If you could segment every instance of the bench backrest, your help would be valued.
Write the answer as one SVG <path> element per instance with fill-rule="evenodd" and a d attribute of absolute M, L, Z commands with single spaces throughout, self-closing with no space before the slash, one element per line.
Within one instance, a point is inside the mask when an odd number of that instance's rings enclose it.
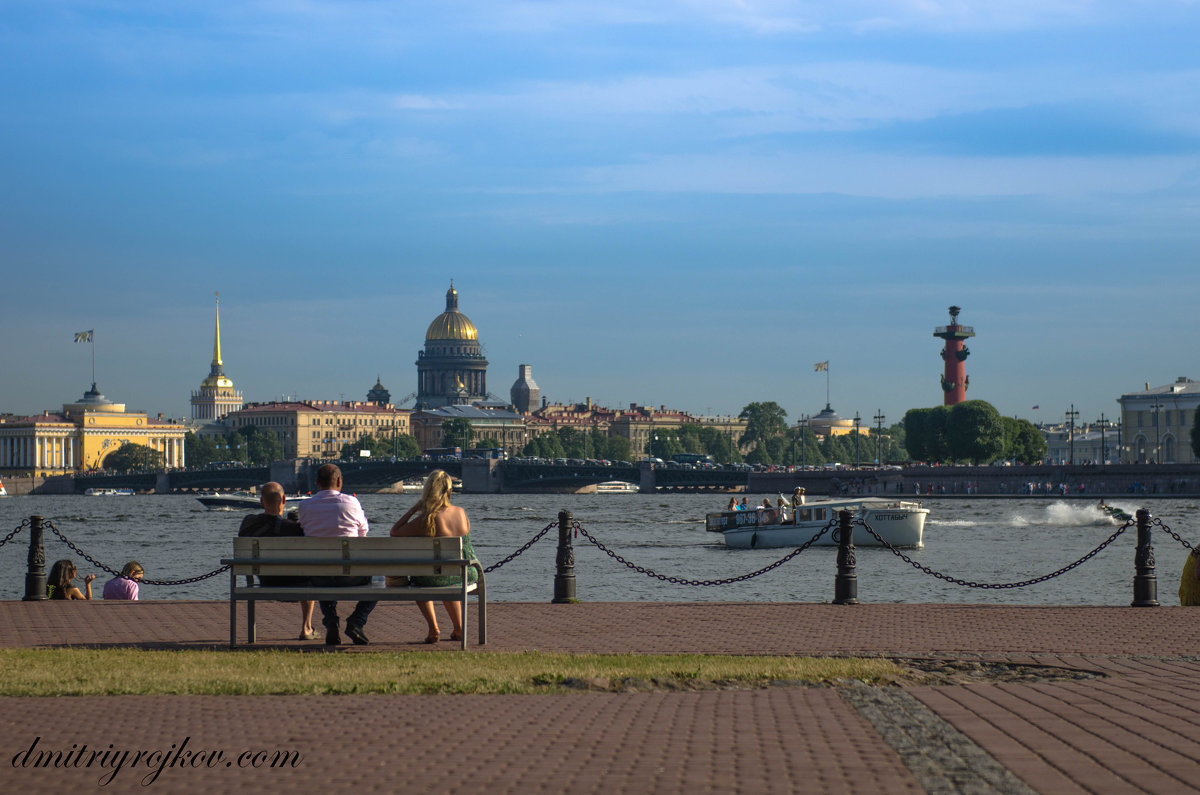
<path fill-rule="evenodd" d="M 458 565 L 441 565 L 442 561 L 463 560 L 463 540 L 459 537 L 355 537 L 337 538 L 313 537 L 239 537 L 234 539 L 234 558 L 241 560 L 255 559 L 257 563 L 241 562 L 232 565 L 234 574 L 332 576 L 352 575 L 423 576 L 453 575 L 462 574 Z"/>

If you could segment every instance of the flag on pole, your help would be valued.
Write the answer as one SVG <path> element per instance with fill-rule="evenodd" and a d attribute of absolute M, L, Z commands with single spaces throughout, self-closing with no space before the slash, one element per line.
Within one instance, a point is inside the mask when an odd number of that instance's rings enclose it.
<path fill-rule="evenodd" d="M 829 367 L 829 360 L 820 362 L 814 364 L 814 372 L 823 372 L 828 371 Z"/>
<path fill-rule="evenodd" d="M 1039 410 L 1040 406 L 1038 405 L 1034 405 L 1033 407 L 1032 405 L 1032 410 Z"/>
<path fill-rule="evenodd" d="M 92 342 L 93 338 L 93 330 L 89 330 L 75 333 L 74 338 L 74 343 L 87 342 Z"/>

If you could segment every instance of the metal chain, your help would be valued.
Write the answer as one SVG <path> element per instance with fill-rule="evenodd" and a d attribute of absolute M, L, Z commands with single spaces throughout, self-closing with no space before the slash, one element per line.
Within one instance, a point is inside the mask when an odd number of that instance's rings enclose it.
<path fill-rule="evenodd" d="M 1150 522 L 1150 526 L 1156 526 L 1161 529 L 1180 543 L 1190 551 L 1195 551 L 1192 545 L 1173 530 L 1157 518 L 1152 518 Z"/>
<path fill-rule="evenodd" d="M 1135 522 L 1131 519 L 1097 547 L 1079 559 L 1054 572 L 1024 581 L 1008 583 L 981 583 L 962 579 L 943 574 L 917 562 L 886 541 L 872 528 L 864 520 L 856 518 L 852 523 L 863 526 L 881 544 L 898 557 L 924 573 L 944 581 L 961 586 L 983 589 L 1011 589 L 1024 587 L 1046 581 L 1066 573 L 1086 562 L 1111 544 Z"/>
<path fill-rule="evenodd" d="M 51 521 L 47 520 L 43 523 L 65 544 L 76 553 L 96 567 L 114 576 L 120 576 L 120 572 L 101 563 L 82 550 L 66 537 L 62 533 Z M 155 585 L 182 585 L 196 583 L 228 571 L 230 566 L 222 566 L 214 571 L 194 577 L 176 580 L 165 580 L 143 579 L 140 584 Z"/>
<path fill-rule="evenodd" d="M 577 534 L 583 535 L 587 540 L 616 561 L 637 572 L 662 581 L 677 584 L 693 586 L 709 586 L 729 584 L 744 581 L 766 573 L 782 565 L 806 550 L 837 524 L 837 520 L 833 519 L 809 540 L 781 559 L 759 570 L 735 577 L 713 580 L 697 580 L 663 575 L 641 566 L 634 564 L 608 548 L 596 539 L 576 521 L 573 526 Z"/>
<path fill-rule="evenodd" d="M 0 542 L 0 547 L 2 547 L 10 541 L 26 527 L 30 525 L 30 520 L 25 518 L 19 526 L 7 534 Z"/>
<path fill-rule="evenodd" d="M 489 573 L 494 570 L 499 568 L 522 554 L 530 548 L 549 532 L 553 528 L 557 525 L 557 522 L 551 522 L 542 530 L 529 541 L 517 550 L 500 561 L 484 569 L 484 573 Z"/>

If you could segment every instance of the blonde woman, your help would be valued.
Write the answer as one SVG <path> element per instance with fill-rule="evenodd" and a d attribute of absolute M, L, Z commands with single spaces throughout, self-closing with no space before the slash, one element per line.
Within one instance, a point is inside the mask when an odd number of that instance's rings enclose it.
<path fill-rule="evenodd" d="M 450 504 L 452 484 L 449 474 L 441 470 L 435 470 L 426 479 L 420 500 L 390 529 L 390 536 L 422 537 L 462 537 L 464 558 L 475 560 L 475 555 L 470 539 L 470 523 L 464 509 Z M 442 587 L 461 584 L 461 578 L 454 576 L 427 576 L 429 577 L 388 578 L 388 584 L 395 586 L 410 585 L 422 587 Z M 418 601 L 417 605 L 428 626 L 428 633 L 424 643 L 432 644 L 439 641 L 440 634 L 432 601 Z M 443 604 L 449 614 L 453 628 L 451 639 L 459 642 L 463 638 L 462 605 L 458 602 L 444 600 Z M 468 583 L 476 583 L 478 575 L 474 569 L 469 569 Z"/>

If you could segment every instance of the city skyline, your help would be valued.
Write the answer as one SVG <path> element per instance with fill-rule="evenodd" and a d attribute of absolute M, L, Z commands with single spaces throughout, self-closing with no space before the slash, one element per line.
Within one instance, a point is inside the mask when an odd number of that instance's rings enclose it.
<path fill-rule="evenodd" d="M 485 349 L 490 391 L 504 398 L 525 363 L 550 402 L 662 405 L 700 415 L 734 415 L 750 401 L 777 401 L 794 421 L 825 407 L 825 376 L 812 365 L 830 361 L 830 404 L 844 417 L 902 419 L 905 409 L 940 405 L 941 341 L 932 336 L 953 303 L 971 327 L 968 396 L 1034 422 L 1060 422 L 1073 403 L 1081 423 L 1115 415 L 1120 394 L 1200 375 L 1191 347 L 1200 233 L 1200 62 L 1196 5 L 1186 2 L 1013 4 L 865 2 L 844 6 L 790 2 L 549 4 L 212 3 L 199 8 L 17 0 L 0 11 L 0 38 L 7 52 L 0 234 L 7 334 L 0 348 L 0 413 L 33 414 L 76 400 L 91 385 L 91 352 L 73 334 L 95 329 L 97 385 L 111 400 L 181 418 L 212 357 L 212 292 L 220 291 L 224 369 L 248 402 L 284 398 L 363 400 L 378 375 L 396 400 L 416 390 L 416 357 L 452 277 Z"/>

